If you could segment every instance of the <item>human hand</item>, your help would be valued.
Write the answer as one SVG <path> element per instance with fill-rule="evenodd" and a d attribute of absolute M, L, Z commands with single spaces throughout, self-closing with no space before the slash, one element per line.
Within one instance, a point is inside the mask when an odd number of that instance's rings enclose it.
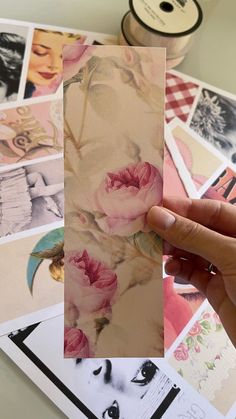
<path fill-rule="evenodd" d="M 204 199 L 200 200 L 169 198 L 164 200 L 164 208 L 158 207 L 151 208 L 147 217 L 148 224 L 156 233 L 164 239 L 164 253 L 171 255 L 165 266 L 167 274 L 180 277 L 193 285 L 204 294 L 216 312 L 220 316 L 222 323 L 232 342 L 236 346 L 236 208 L 232 205 L 217 201 Z M 210 264 L 214 264 L 214 273 L 209 268 Z"/>

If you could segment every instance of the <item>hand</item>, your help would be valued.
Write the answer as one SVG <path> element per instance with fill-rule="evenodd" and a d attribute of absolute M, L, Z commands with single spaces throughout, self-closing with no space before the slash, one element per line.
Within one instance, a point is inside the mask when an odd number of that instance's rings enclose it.
<path fill-rule="evenodd" d="M 150 227 L 165 240 L 164 245 L 165 253 L 171 255 L 165 266 L 166 272 L 171 275 L 180 277 L 193 285 L 206 296 L 209 302 L 220 317 L 223 325 L 232 342 L 236 346 L 236 223 L 236 209 L 233 205 L 208 199 L 197 200 L 173 198 L 164 199 L 164 208 L 154 207 L 148 212 L 147 221 Z M 214 272 L 208 270 L 210 264 L 214 264 Z"/>

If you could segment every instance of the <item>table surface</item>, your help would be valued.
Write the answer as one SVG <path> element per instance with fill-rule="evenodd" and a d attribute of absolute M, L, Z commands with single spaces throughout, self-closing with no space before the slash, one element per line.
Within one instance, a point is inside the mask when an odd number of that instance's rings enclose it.
<path fill-rule="evenodd" d="M 197 34 L 192 48 L 185 59 L 176 69 L 223 89 L 236 94 L 236 56 L 235 51 L 236 29 L 235 21 L 236 9 L 236 0 L 199 0 L 204 16 L 204 20 Z M 120 30 L 120 23 L 123 15 L 128 9 L 128 0 L 111 1 L 104 0 L 8 0 L 1 3 L 1 18 L 29 21 L 45 24 L 69 27 L 73 28 L 113 34 L 118 34 Z M 23 373 L 4 353 L 0 351 L 0 404 L 1 408 L 0 418 L 5 419 L 21 418 L 28 419 L 42 419 L 66 418 L 53 404 Z"/>

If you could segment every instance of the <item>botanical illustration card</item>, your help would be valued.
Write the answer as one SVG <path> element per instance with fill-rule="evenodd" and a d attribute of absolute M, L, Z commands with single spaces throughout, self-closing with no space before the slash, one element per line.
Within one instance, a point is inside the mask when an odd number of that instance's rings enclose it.
<path fill-rule="evenodd" d="M 90 357 L 163 356 L 162 255 L 161 241 L 147 226 L 146 215 L 152 205 L 162 205 L 162 175 L 164 127 L 164 89 L 165 53 L 163 49 L 107 46 L 84 46 L 77 45 L 64 48 L 65 171 L 65 342 L 68 327 L 74 327 L 79 335 L 77 357 Z"/>
<path fill-rule="evenodd" d="M 236 375 L 236 353 L 235 349 L 224 330 L 219 318 L 212 308 L 208 305 L 199 318 L 193 325 L 185 337 L 175 350 L 169 361 L 182 377 L 190 383 L 193 387 L 216 407 L 225 416 L 235 401 Z"/>
<path fill-rule="evenodd" d="M 68 359 L 64 359 L 62 355 L 63 339 L 63 329 L 64 321 L 62 315 L 34 325 L 1 338 L 0 339 L 0 346 L 51 400 L 71 419 L 107 419 L 113 417 L 119 419 L 140 419 L 161 418 L 172 419 L 176 417 L 185 418 L 206 419 L 212 417 L 217 419 L 221 417 L 215 409 L 192 389 L 188 388 L 185 384 L 179 385 L 181 378 L 163 359 L 137 358 Z M 76 336 L 79 331 L 69 330 L 68 335 L 68 343 L 65 350 L 70 352 L 76 350 Z"/>

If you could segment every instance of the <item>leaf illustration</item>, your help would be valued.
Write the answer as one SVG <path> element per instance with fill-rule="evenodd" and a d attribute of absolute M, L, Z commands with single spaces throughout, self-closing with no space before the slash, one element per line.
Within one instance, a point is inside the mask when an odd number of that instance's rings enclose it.
<path fill-rule="evenodd" d="M 102 81 L 111 79 L 113 76 L 113 71 L 114 67 L 112 59 L 108 57 L 96 57 L 94 56 L 87 62 L 89 74 L 92 70 L 93 74 L 92 75 L 92 80 L 93 82 L 98 81 Z"/>
<path fill-rule="evenodd" d="M 223 328 L 224 327 L 220 324 L 216 324 L 216 332 L 218 332 L 222 330 Z"/>
<path fill-rule="evenodd" d="M 38 268 L 42 262 L 43 259 L 40 258 L 32 255 L 38 252 L 42 252 L 54 248 L 56 244 L 61 243 L 64 239 L 64 229 L 63 227 L 52 231 L 48 233 L 40 239 L 33 249 L 28 261 L 27 270 L 27 283 L 29 288 L 32 294 L 33 282 Z"/>
<path fill-rule="evenodd" d="M 205 320 L 203 321 L 200 322 L 200 323 L 203 328 L 208 331 L 212 330 L 211 329 L 211 326 L 209 321 Z"/>
<path fill-rule="evenodd" d="M 188 349 L 191 349 L 194 345 L 194 341 L 193 337 L 189 336 L 188 338 L 187 336 L 186 343 L 188 347 Z"/>
<path fill-rule="evenodd" d="M 13 151 L 9 146 L 7 141 L 3 140 L 0 140 L 0 153 L 4 155 L 4 156 L 11 157 L 18 157 L 18 154 Z"/>
<path fill-rule="evenodd" d="M 91 106 L 96 113 L 102 118 L 106 120 L 111 123 L 115 120 L 120 109 L 118 96 L 115 90 L 111 87 L 107 85 L 103 84 L 93 84 L 89 89 L 89 101 Z"/>
<path fill-rule="evenodd" d="M 178 370 L 179 376 L 180 374 L 183 378 L 184 374 L 183 376 L 183 370 L 181 369 Z"/>
<path fill-rule="evenodd" d="M 202 336 L 198 335 L 197 336 L 197 341 L 201 344 L 203 344 L 204 340 L 203 340 Z"/>
<path fill-rule="evenodd" d="M 64 242 L 62 241 L 58 243 L 52 248 L 37 252 L 33 252 L 32 251 L 31 256 L 33 256 L 40 259 L 52 259 L 54 258 L 63 251 Z"/>
<path fill-rule="evenodd" d="M 162 242 L 160 238 L 157 234 L 153 232 L 147 233 L 139 232 L 132 236 L 128 239 L 130 243 L 131 243 L 145 256 L 152 259 L 157 261 L 159 263 L 161 262 L 162 248 Z"/>
<path fill-rule="evenodd" d="M 216 365 L 212 362 L 205 362 L 205 364 L 209 370 L 214 370 L 215 366 Z"/>

